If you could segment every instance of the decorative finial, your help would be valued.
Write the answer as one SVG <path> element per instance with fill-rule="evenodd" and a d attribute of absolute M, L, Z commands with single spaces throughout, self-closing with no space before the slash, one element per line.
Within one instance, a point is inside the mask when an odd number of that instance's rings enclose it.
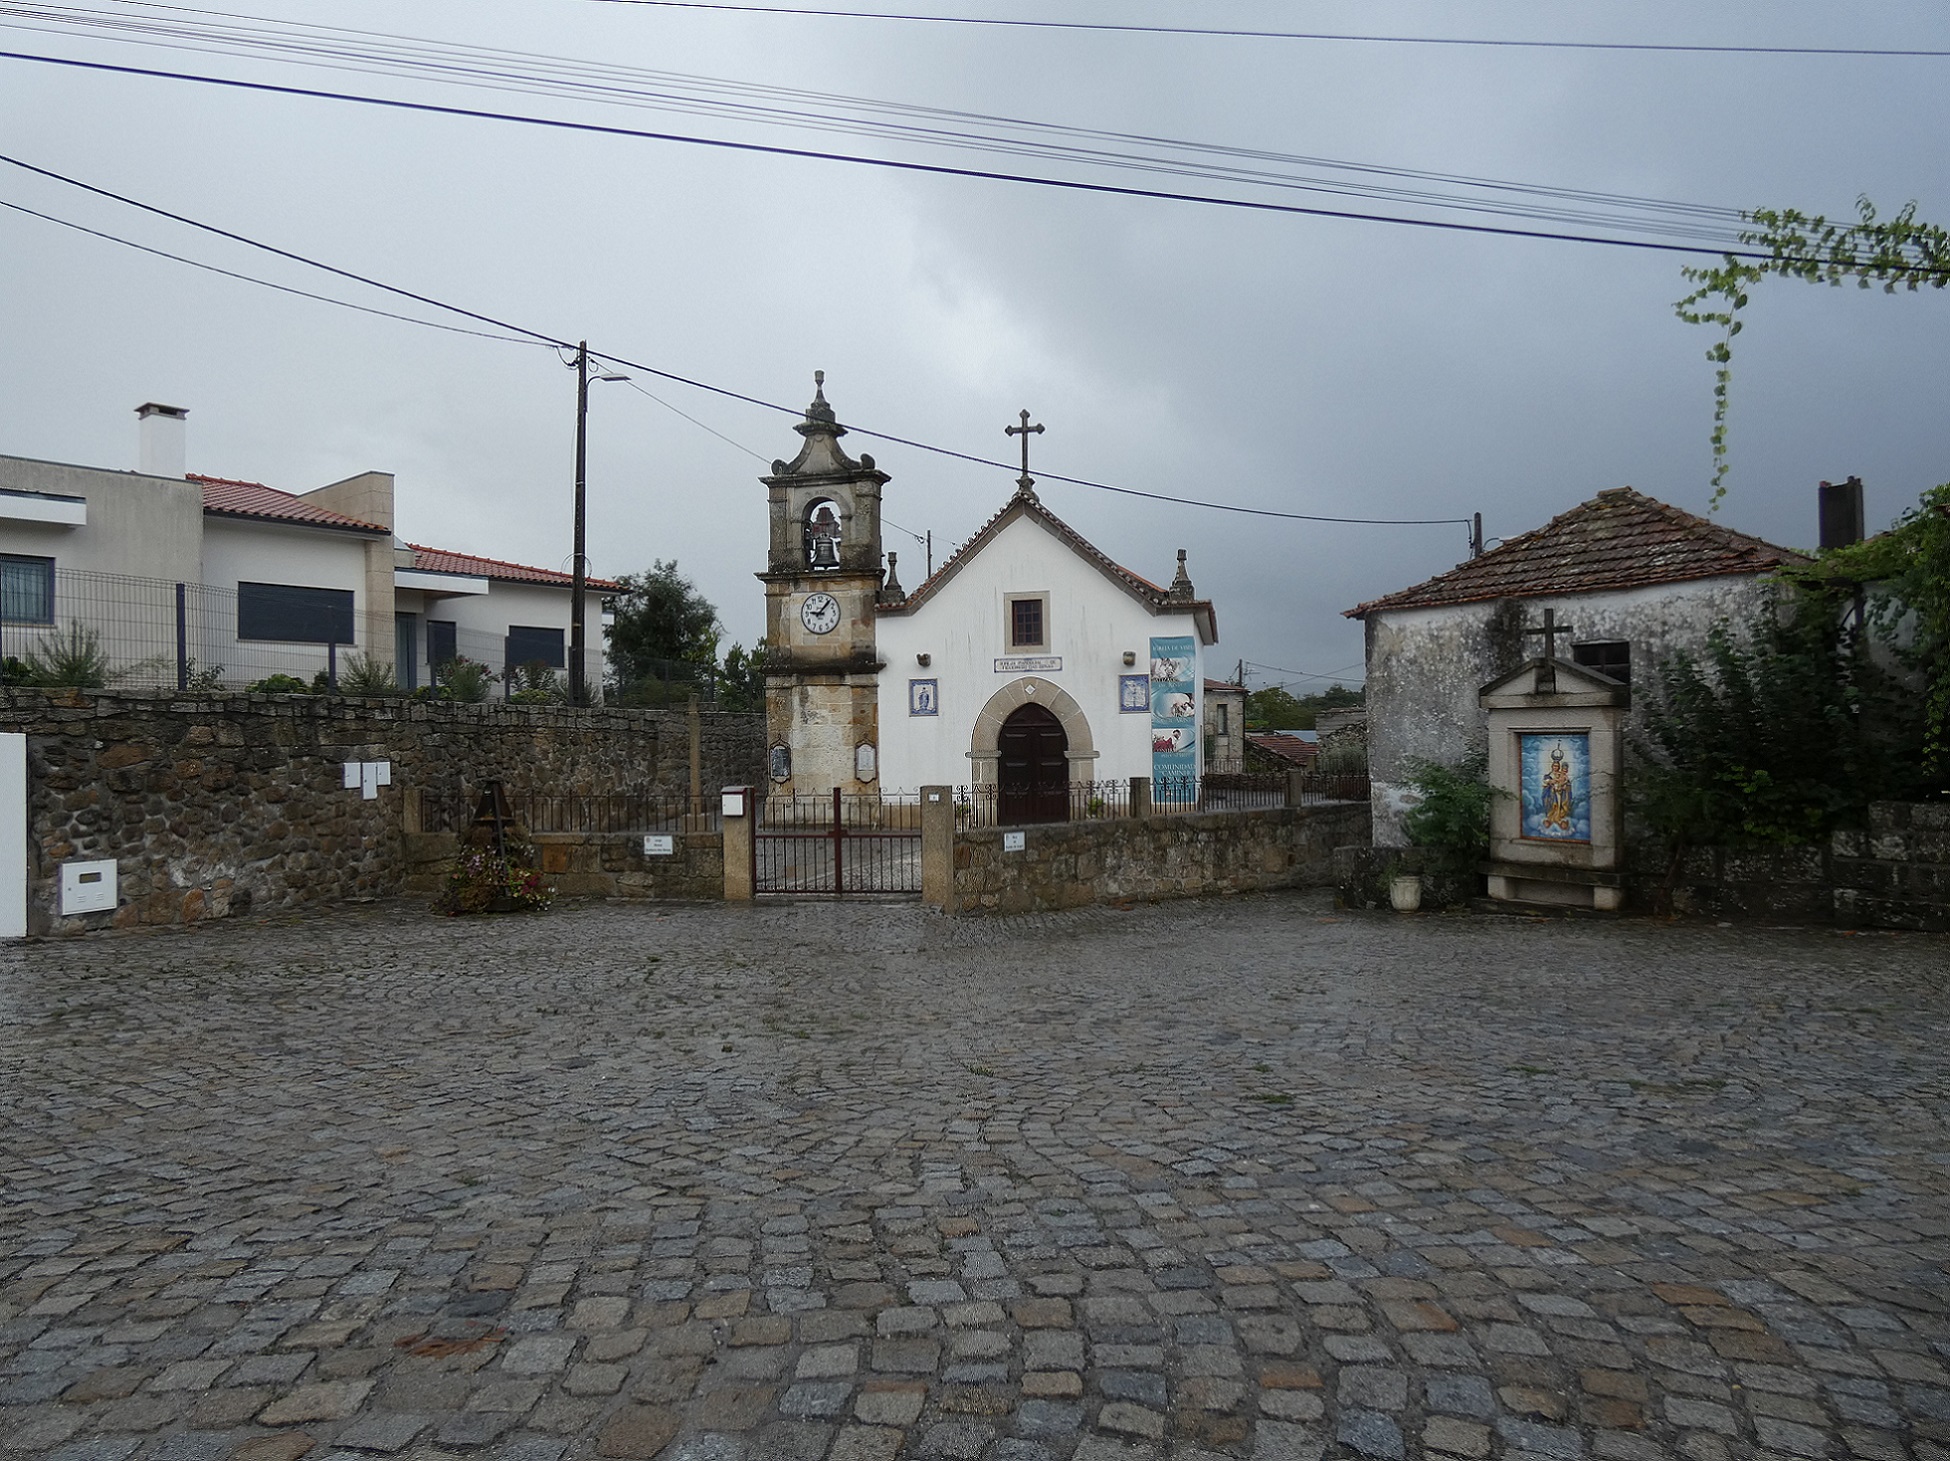
<path fill-rule="evenodd" d="M 823 369 L 815 369 L 814 376 L 817 392 L 823 387 L 823 383 L 825 376 Z"/>
<path fill-rule="evenodd" d="M 1177 567 L 1174 579 L 1168 591 L 1168 596 L 1174 600 L 1189 600 L 1195 597 L 1195 591 L 1187 570 L 1187 551 L 1181 548 L 1177 552 Z"/>
<path fill-rule="evenodd" d="M 905 594 L 897 575 L 897 552 L 890 551 L 886 553 L 887 570 L 879 595 L 882 602 L 895 603 L 904 600 Z"/>
<path fill-rule="evenodd" d="M 825 374 L 823 370 L 814 370 L 815 397 L 806 409 L 805 424 L 830 429 L 833 435 L 843 434 L 843 429 L 831 429 L 837 427 L 836 415 L 824 396 L 823 389 Z"/>

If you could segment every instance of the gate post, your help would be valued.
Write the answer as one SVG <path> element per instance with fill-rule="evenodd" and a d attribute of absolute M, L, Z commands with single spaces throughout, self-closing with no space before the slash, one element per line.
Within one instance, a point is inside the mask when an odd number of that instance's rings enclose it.
<path fill-rule="evenodd" d="M 924 904 L 954 914 L 953 882 L 956 806 L 951 788 L 946 786 L 926 786 L 921 789 L 921 896 Z"/>
<path fill-rule="evenodd" d="M 725 787 L 722 792 L 722 836 L 724 879 L 724 897 L 726 901 L 753 901 L 755 879 L 755 826 L 757 809 L 754 788 L 746 787 Z"/>
<path fill-rule="evenodd" d="M 1137 776 L 1129 779 L 1130 817 L 1141 818 L 1150 816 L 1152 812 L 1152 786 L 1150 777 Z"/>
<path fill-rule="evenodd" d="M 1305 791 L 1306 771 L 1301 768 L 1289 768 L 1286 774 L 1285 803 L 1287 807 L 1299 807 L 1305 805 Z"/>

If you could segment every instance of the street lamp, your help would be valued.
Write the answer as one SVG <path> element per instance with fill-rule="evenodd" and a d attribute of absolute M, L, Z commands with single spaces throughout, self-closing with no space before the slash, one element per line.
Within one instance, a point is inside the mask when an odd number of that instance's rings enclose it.
<path fill-rule="evenodd" d="M 585 663 L 585 618 L 584 599 L 587 574 L 586 551 L 586 426 L 590 377 L 587 344 L 583 340 L 578 346 L 575 366 L 578 376 L 574 482 L 572 592 L 569 674 L 569 695 L 571 704 L 581 706 L 587 703 Z M 599 381 L 627 381 L 630 377 L 615 373 L 604 373 L 594 377 Z"/>

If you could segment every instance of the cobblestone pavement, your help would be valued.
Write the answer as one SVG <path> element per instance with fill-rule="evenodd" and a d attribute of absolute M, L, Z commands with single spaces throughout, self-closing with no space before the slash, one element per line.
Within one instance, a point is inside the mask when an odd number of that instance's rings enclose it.
<path fill-rule="evenodd" d="M 541 917 L 449 923 L 404 906 L 0 951 L 0 1451 L 70 1461 L 479 1456 L 521 1461 L 660 1456 L 670 1461 L 1284 1461 L 1320 1457 L 1950 1457 L 1945 1028 L 1950 941 L 1922 936 L 1334 913 L 1314 896 L 1273 896 L 1027 919 L 947 922 L 909 905 L 565 908 Z"/>

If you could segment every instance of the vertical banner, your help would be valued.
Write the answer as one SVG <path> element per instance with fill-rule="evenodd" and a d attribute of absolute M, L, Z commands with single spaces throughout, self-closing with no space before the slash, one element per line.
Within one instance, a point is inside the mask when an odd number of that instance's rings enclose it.
<path fill-rule="evenodd" d="M 1154 803 L 1192 799 L 1196 794 L 1199 749 L 1197 724 L 1196 645 L 1192 636 L 1151 638 L 1150 644 L 1151 674 L 1152 795 Z"/>

